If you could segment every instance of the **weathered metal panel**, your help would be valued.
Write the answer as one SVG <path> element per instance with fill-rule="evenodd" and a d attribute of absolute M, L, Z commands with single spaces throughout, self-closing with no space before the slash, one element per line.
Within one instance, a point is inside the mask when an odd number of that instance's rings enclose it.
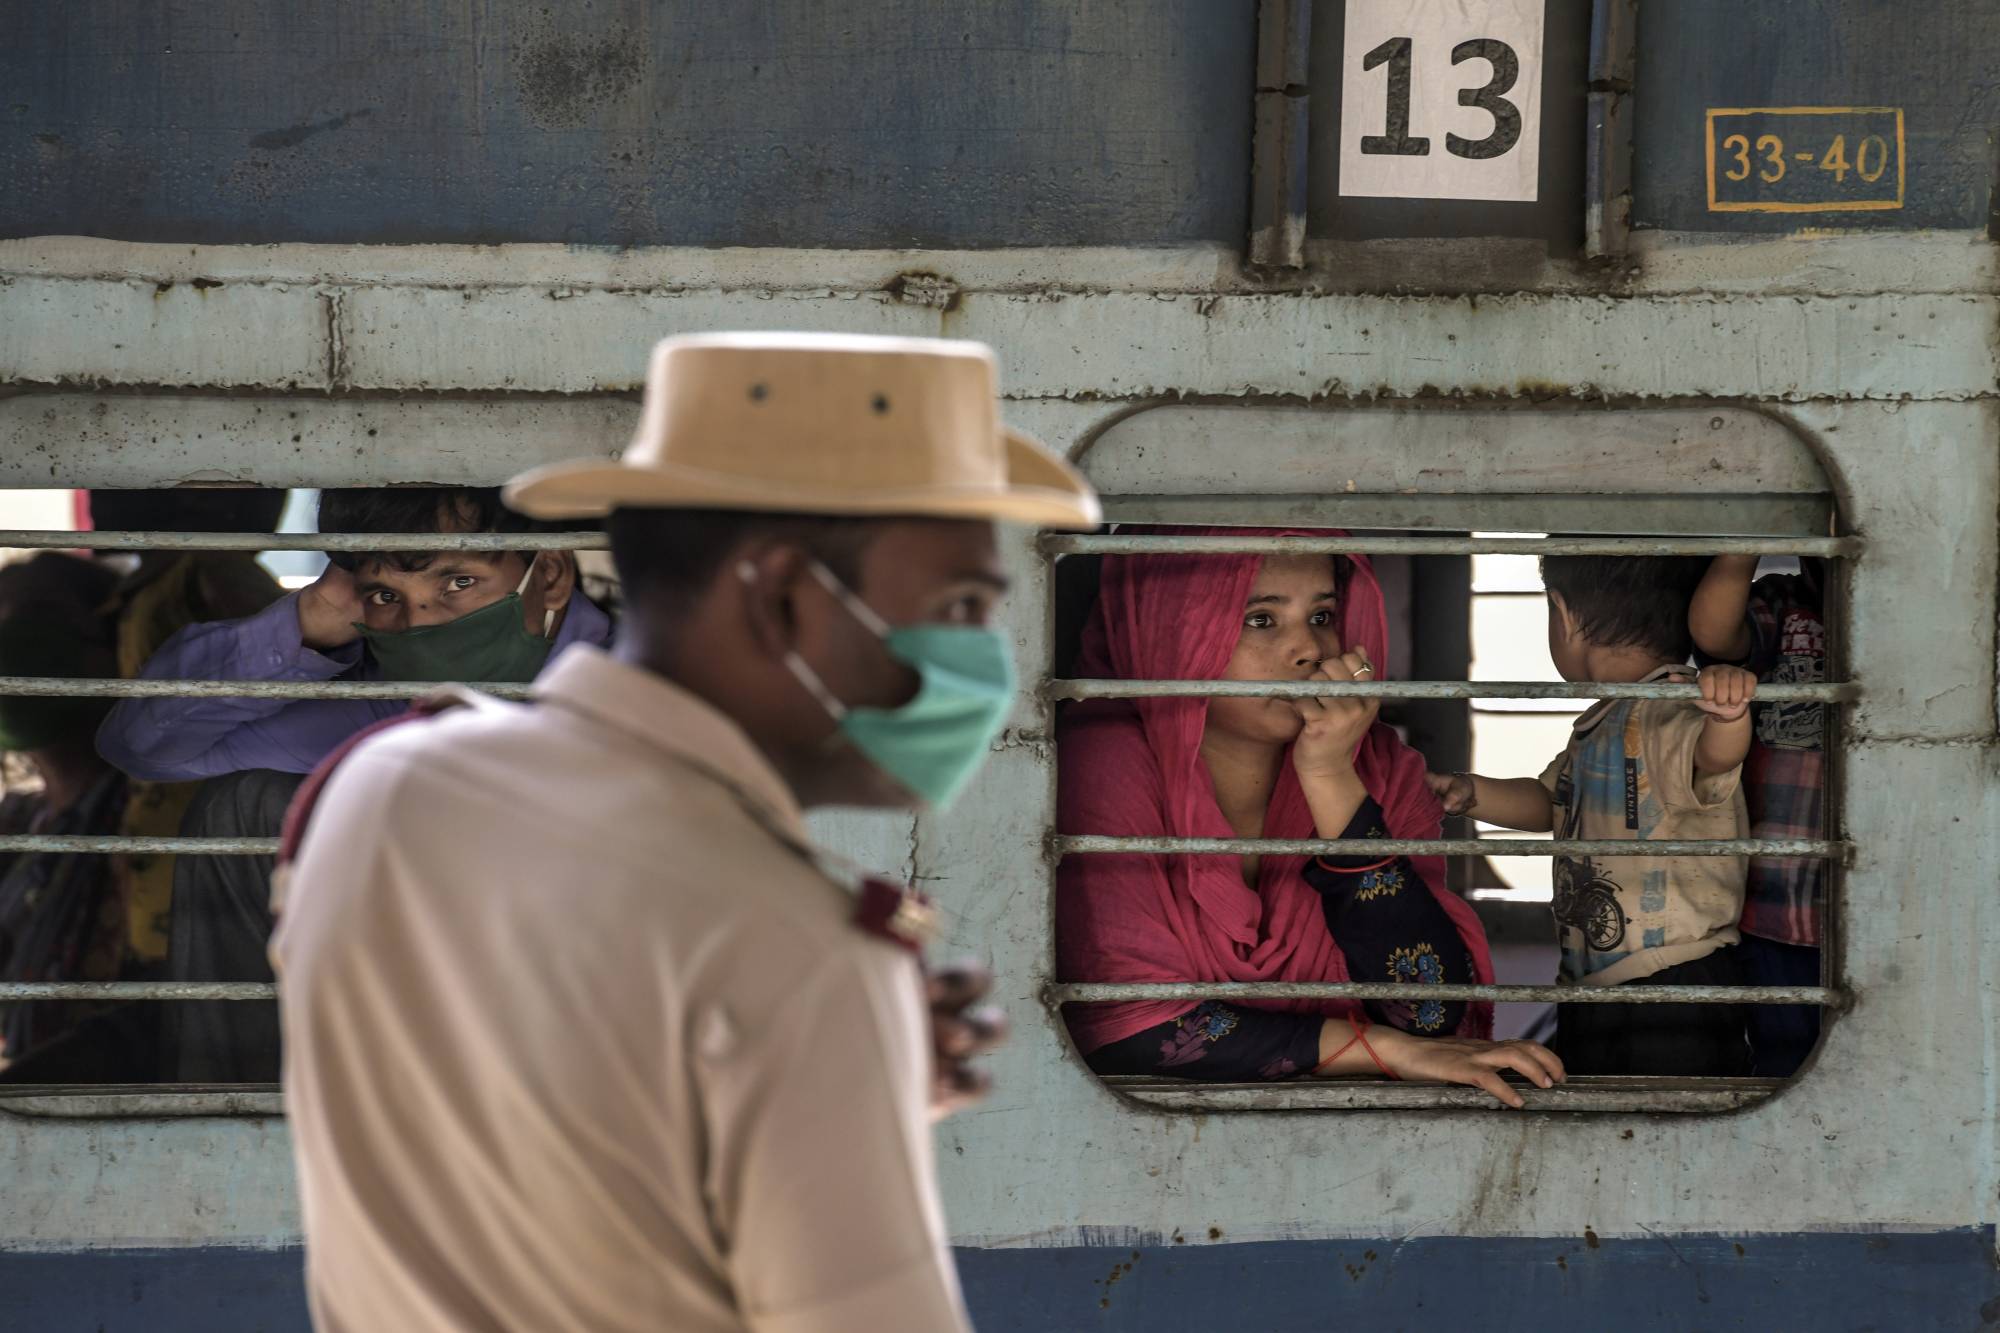
<path fill-rule="evenodd" d="M 9 132 L 0 139 L 0 235 L 77 234 L 198 242 L 308 241 L 851 246 L 1239 242 L 1244 232 L 1255 29 L 1252 7 L 1198 0 L 940 5 L 921 0 L 795 0 L 723 5 L 676 0 L 603 0 L 575 12 L 527 0 L 465 5 L 434 0 L 183 0 L 137 7 L 111 0 L 0 9 L 0 68 Z"/>
<path fill-rule="evenodd" d="M 990 1306 L 989 1324 L 1037 1327 L 1184 1315 L 1240 1261 L 1245 1278 L 1225 1294 L 1301 1288 L 1263 1282 L 1259 1243 L 1308 1245 L 1312 1264 L 1417 1232 L 1459 1233 L 1494 1249 L 1488 1291 L 1542 1293 L 1560 1249 L 1530 1268 L 1505 1237 L 1601 1236 L 1599 1254 L 1633 1254 L 1615 1292 L 1642 1290 L 1686 1327 L 1691 1271 L 1659 1257 L 1691 1233 L 1877 1227 L 1857 1260 L 1841 1236 L 1809 1238 L 1842 1257 L 1812 1273 L 1862 1272 L 1900 1301 L 1983 1292 L 1999 1183 L 1987 960 L 2000 945 L 1990 868 L 2000 859 L 2000 779 L 1994 759 L 1996 498 L 2000 491 L 1991 298 L 1935 294 L 1990 287 L 1990 261 L 1957 238 L 1923 238 L 1886 255 L 1838 241 L 1686 248 L 1658 261 L 1659 281 L 1696 296 L 1395 301 L 1377 297 L 1149 296 L 978 290 L 924 309 L 943 331 L 1000 334 L 1014 421 L 1068 450 L 1101 436 L 1084 465 L 1109 465 L 1107 422 L 1160 394 L 1299 390 L 1360 353 L 1360 382 L 1542 397 L 1593 382 L 1547 375 L 1610 365 L 1596 391 L 1621 395 L 1807 397 L 1769 412 L 1805 442 L 1718 454 L 1727 495 L 1764 486 L 1813 502 L 1829 489 L 1864 542 L 1848 607 L 1844 664 L 1866 692 L 1852 714 L 1843 835 L 1857 850 L 1842 878 L 1840 986 L 1855 996 L 1802 1080 L 1733 1116 L 1512 1116 L 1478 1107 L 1259 1116 L 1146 1107 L 1088 1075 L 1041 995 L 1053 975 L 1050 872 L 1042 853 L 1052 816 L 1048 716 L 1027 690 L 994 762 L 950 816 L 829 834 L 937 893 L 952 919 L 950 941 L 991 961 L 1016 1024 L 990 1104 L 940 1130 L 947 1205 L 962 1243 L 1033 1251 L 1013 1269 L 1008 1249 L 968 1254 L 976 1301 L 1014 1281 L 1016 1304 Z M 76 1123 L 0 1115 L 0 1232 L 9 1247 L 283 1245 L 298 1234 L 283 1127 L 269 1119 Z M 520 438 L 547 423 L 598 421 L 589 449 L 614 449 L 633 408 L 627 399 L 531 397 L 504 397 L 243 399 L 253 409 L 322 413 L 323 444 L 268 430 L 217 391 L 187 398 L 187 422 L 232 421 L 225 447 L 174 429 L 173 394 L 133 396 L 180 466 L 338 474 L 337 442 L 359 448 L 350 480 L 501 479 L 521 462 L 571 452 L 566 438 Z M 1240 462 L 1209 477 L 1216 490 L 1302 495 L 1325 461 L 1310 434 L 1260 453 L 1261 431 L 1219 441 Z M 1108 1268 L 1107 1245 L 1129 1243 L 1155 1270 L 1199 1250 L 1199 1275 L 1131 1305 L 1077 1277 L 1074 1245 Z M 1574 422 L 1644 432 L 1648 419 L 1546 401 L 1484 421 L 1464 442 L 1533 465 L 1511 433 L 1545 427 L 1559 441 Z M 1026 667 L 1049 663 L 1047 562 L 1026 535 L 1008 545 L 1018 589 L 1005 621 Z M 1813 1255 L 1745 1236 L 1745 1269 L 1698 1274 L 1720 1301 L 1803 1289 L 1796 1267 Z M 877 280 L 885 258 L 777 257 L 768 289 L 808 292 Z M 482 272 L 478 256 L 340 251 L 327 264 L 402 265 L 397 284 L 437 290 L 423 272 Z M 43 484 L 140 474 L 110 427 L 77 443 L 79 472 Z M 632 374 L 595 345 L 567 359 L 528 347 L 518 361 L 539 376 Z M 122 396 L 33 392 L 0 407 L 0 421 L 29 423 L 37 406 L 115 413 Z M 1698 446 L 1630 464 L 1672 475 L 1679 498 L 1703 497 Z M 1103 265 L 1107 288 L 1138 274 L 1193 271 L 1193 259 L 1136 255 Z M 1396 1312 L 1405 1306 L 1333 1303 L 1367 1285 L 1329 1268 L 1334 1283 L 1309 1308 Z M 405 435 L 377 442 L 333 414 L 378 409 Z M 515 341 L 543 336 L 534 302 L 521 303 Z M 241 265 L 310 263 L 295 251 L 235 258 Z M 1920 1250 L 1907 1237 L 1944 1228 L 1949 1251 Z M 933 271 L 962 279 L 974 261 L 940 256 Z M 728 288 L 719 257 L 695 300 Z M 1726 406 L 1688 408 L 1698 434 Z M 1402 419 L 1416 439 L 1435 428 L 1419 410 Z M 1909 1285 L 1909 1273 L 1935 1259 L 1930 1285 Z M 669 260 L 639 256 L 633 271 L 657 274 Z M 1752 294 L 1765 284 L 1796 287 L 1800 297 Z M 1701 295 L 1709 275 L 1741 297 Z M 1306 1307 L 1275 1303 L 1274 1328 Z M 334 286 L 370 286 L 358 269 Z"/>
<path fill-rule="evenodd" d="M 631 437 L 634 404 L 618 397 L 485 399 L 372 399 L 348 397 L 34 393 L 0 399 L 0 486 L 150 487 L 191 482 L 248 482 L 285 488 L 387 483 L 496 484 L 530 466 L 588 453 L 614 455 Z M 205 334 L 210 356 L 223 355 L 228 338 Z"/>
<path fill-rule="evenodd" d="M 725 329 L 936 335 L 940 312 L 921 303 L 897 301 L 885 293 L 568 291 L 556 289 L 458 291 L 411 287 L 363 287 L 344 294 L 341 303 L 344 386 L 375 390 L 472 389 L 580 393 L 637 389 L 643 383 L 651 344 L 671 334 Z"/>
<path fill-rule="evenodd" d="M 1632 413 L 1482 404 L 1457 408 L 1164 406 L 1133 413 L 1094 437 L 1082 457 L 1095 483 L 1107 494 L 1339 494 L 1351 492 L 1588 495 L 1743 492 L 1760 494 L 1824 492 L 1829 482 L 1807 442 L 1774 417 L 1733 407 L 1678 408 Z"/>
<path fill-rule="evenodd" d="M 323 300 L 311 288 L 269 284 L 179 283 L 138 281 L 75 281 L 28 276 L 0 277 L 0 382 L 81 383 L 140 383 L 152 385 L 254 384 L 278 388 L 323 389 L 330 384 L 330 332 Z"/>
<path fill-rule="evenodd" d="M 1238 296 L 1158 298 L 1124 293 L 1044 299 L 967 292 L 945 322 L 947 333 L 986 340 L 1000 348 L 1010 393 L 1034 396 L 1111 393 L 1131 397 L 1178 394 L 1407 395 L 1425 394 L 1707 396 L 1798 401 L 1816 398 L 1964 398 L 1992 393 L 2000 368 L 1994 354 L 1995 306 L 1976 296 L 1624 299 L 1548 296 L 1430 298 Z"/>
<path fill-rule="evenodd" d="M 1869 0 L 1819 0 L 1806 4 L 1745 4 L 1738 0 L 1675 0 L 1668 4 L 1639 4 L 1634 209 L 1639 226 L 1755 232 L 1793 231 L 1813 227 L 1863 228 L 1988 227 L 1995 172 L 1993 138 L 2000 125 L 2000 15 L 1989 0 L 1928 0 L 1917 4 L 1874 3 Z M 1776 213 L 1716 212 L 1708 210 L 1704 112 L 1715 107 L 1899 107 L 1906 113 L 1907 193 L 1902 208 L 1881 211 Z M 1789 171 L 1819 174 L 1819 165 L 1787 154 Z M 1828 145 L 1823 136 L 1789 146 L 1819 155 Z"/>

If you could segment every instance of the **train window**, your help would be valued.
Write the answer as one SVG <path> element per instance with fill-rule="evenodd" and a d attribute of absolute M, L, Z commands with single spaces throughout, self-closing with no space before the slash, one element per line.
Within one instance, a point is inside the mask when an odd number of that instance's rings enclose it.
<path fill-rule="evenodd" d="M 10 945 L 0 979 L 0 1112 L 52 1116 L 262 1115 L 280 1113 L 275 987 L 263 954 L 270 927 L 268 877 L 286 802 L 311 754 L 287 749 L 268 728 L 224 753 L 201 720 L 164 710 L 108 737 L 98 729 L 118 701 L 249 701 L 281 707 L 299 700 L 354 707 L 350 731 L 437 687 L 434 683 L 350 678 L 216 679 L 218 666 L 134 678 L 171 633 L 189 623 L 251 617 L 322 574 L 332 551 L 576 552 L 586 596 L 607 636 L 616 598 L 597 531 L 317 532 L 304 493 L 221 487 L 154 491 L 0 491 L 0 740 L 10 752 L 0 785 L 0 901 Z M 526 684 L 491 682 L 481 687 L 504 697 L 522 697 Z M 247 648 L 238 643 L 216 661 L 240 661 Z"/>
<path fill-rule="evenodd" d="M 1831 488 L 1809 446 L 1771 418 L 1725 410 L 1598 411 L 1445 406 L 1333 410 L 1175 406 L 1143 412 L 1110 426 L 1081 455 L 1116 522 L 1095 536 L 1049 536 L 1054 638 L 1045 696 L 1062 776 L 1050 848 L 1056 883 L 1049 1002 L 1072 1046 L 1120 1097 L 1182 1111 L 1443 1108 L 1491 1104 L 1478 1089 L 1374 1077 L 1306 1078 L 1319 1016 L 1255 1007 L 1343 1000 L 1371 1005 L 1370 1017 L 1415 1032 L 1470 1003 L 1496 1005 L 1496 1035 L 1547 1038 L 1559 1002 L 1572 1051 L 1587 1050 L 1597 1004 L 1671 1005 L 1669 1050 L 1595 1056 L 1599 1068 L 1548 1091 L 1517 1085 L 1534 1109 L 1645 1112 L 1727 1111 L 1771 1095 L 1784 1080 L 1752 1076 L 1743 1031 L 1777 1005 L 1838 1009 L 1836 950 L 1824 948 L 1819 977 L 1752 986 L 1733 960 L 1647 980 L 1665 952 L 1622 966 L 1618 985 L 1556 985 L 1558 975 L 1611 974 L 1629 955 L 1729 936 L 1737 919 L 1673 922 L 1684 893 L 1743 892 L 1746 855 L 1781 856 L 1835 894 L 1840 874 L 1838 704 L 1848 698 L 1837 631 L 1816 641 L 1825 679 L 1769 672 L 1758 693 L 1776 715 L 1825 724 L 1824 828 L 1778 835 L 1731 813 L 1670 826 L 1675 861 L 1627 903 L 1611 868 L 1640 847 L 1582 813 L 1550 831 L 1518 835 L 1480 818 L 1442 828 L 1407 784 L 1426 769 L 1534 779 L 1565 746 L 1583 710 L 1696 692 L 1662 669 L 1685 658 L 1685 600 L 1717 555 L 1840 566 L 1859 546 L 1838 531 Z M 1623 567 L 1659 591 L 1680 632 L 1645 676 L 1561 679 L 1553 667 L 1538 557 L 1652 557 L 1658 565 Z M 1392 732 L 1353 765 L 1373 801 L 1326 818 L 1307 784 L 1237 782 L 1229 768 L 1283 752 L 1299 725 L 1294 698 L 1342 700 L 1374 698 Z M 1348 648 L 1374 613 L 1387 623 L 1383 680 L 1302 680 L 1320 620 Z M 1356 915 L 1361 892 L 1324 873 L 1329 866 L 1429 880 L 1461 905 L 1388 918 Z M 1328 601 L 1289 612 L 1288 593 L 1240 556 L 1279 557 L 1328 583 Z M 1655 828 L 1634 722 L 1624 730 L 1628 828 Z M 1482 933 L 1495 980 L 1479 986 L 1444 957 Z M 1193 599 L 1254 586 L 1271 607 L 1197 610 Z M 1144 701 L 1228 699 L 1226 722 Z M 1844 578 L 1828 575 L 1820 624 L 1839 628 Z M 1252 634 L 1274 638 L 1285 664 L 1253 661 Z M 1686 1049 L 1734 1026 L 1732 1048 Z M 1273 885 L 1273 875 L 1299 877 L 1319 893 Z M 1374 564 L 1364 597 L 1353 560 Z M 1275 922 L 1290 915 L 1297 941 L 1285 942 Z M 1208 556 L 1165 566 L 1159 555 Z"/>

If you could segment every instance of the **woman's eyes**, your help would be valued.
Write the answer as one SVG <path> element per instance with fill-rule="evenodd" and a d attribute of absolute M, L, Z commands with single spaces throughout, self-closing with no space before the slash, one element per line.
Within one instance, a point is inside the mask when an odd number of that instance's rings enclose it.
<path fill-rule="evenodd" d="M 1276 619 L 1268 612 L 1256 612 L 1247 616 L 1244 622 L 1245 628 L 1254 629 L 1273 628 L 1276 624 Z M 1311 612 L 1308 623 L 1315 627 L 1326 627 L 1334 624 L 1334 612 L 1324 609 Z"/>

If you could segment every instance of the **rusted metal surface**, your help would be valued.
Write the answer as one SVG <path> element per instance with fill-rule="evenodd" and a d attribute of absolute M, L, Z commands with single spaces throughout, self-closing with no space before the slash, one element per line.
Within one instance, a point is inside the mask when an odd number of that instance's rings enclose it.
<path fill-rule="evenodd" d="M 0 694 L 39 697 L 164 698 L 178 697 L 292 699 L 415 699 L 436 693 L 442 686 L 437 681 L 281 681 L 235 680 L 110 679 L 47 677 L 0 677 Z M 526 683 L 491 682 L 478 685 L 480 692 L 507 699 L 531 698 L 532 686 Z"/>
<path fill-rule="evenodd" d="M 195 1085 L 40 1085 L 0 1089 L 0 1115 L 58 1118 L 69 1120 L 118 1120 L 192 1117 L 275 1117 L 283 1114 L 283 1096 L 277 1085 L 240 1084 L 215 1086 Z"/>
<path fill-rule="evenodd" d="M 1726 856 L 1752 855 L 1843 858 L 1849 847 L 1840 841 L 1800 839 L 1750 839 L 1605 840 L 1532 838 L 1395 839 L 1225 839 L 1088 835 L 1056 835 L 1049 842 L 1056 855 L 1117 855 L 1138 853 L 1167 855 L 1418 856 L 1470 855 L 1511 857 Z"/>
<path fill-rule="evenodd" d="M 1467 554 L 1653 556 L 1786 553 L 1802 556 L 1853 557 L 1862 553 L 1862 543 L 1853 538 L 1721 537 L 1645 538 L 1405 537 L 1370 534 L 1329 538 L 1311 537 L 1135 535 L 1082 535 L 1052 534 L 1041 538 L 1042 549 L 1054 554 L 1132 554 L 1158 552 L 1189 554 L 1242 552 L 1303 555 L 1360 553 L 1416 556 Z M 6 545 L 6 533 L 0 533 L 0 545 Z"/>
<path fill-rule="evenodd" d="M 279 850 L 279 838 L 242 837 L 238 838 L 118 835 L 8 834 L 0 836 L 0 851 L 19 853 L 93 854 L 132 854 L 273 855 Z"/>
<path fill-rule="evenodd" d="M 1642 982 L 1613 986 L 1429 984 L 1350 982 L 1253 982 L 1094 983 L 1078 982 L 1051 985 L 1044 993 L 1047 1004 L 1198 1000 L 1392 1000 L 1416 1002 L 1423 1000 L 1552 1003 L 1660 1003 L 1804 1005 L 1842 1007 L 1848 1002 L 1844 993 L 1830 988 L 1795 986 L 1646 985 Z"/>
<path fill-rule="evenodd" d="M 1966 399 L 1990 395 L 2000 372 L 1990 337 L 1996 306 L 1982 295 L 1947 295 L 1704 299 L 1514 294 L 1484 298 L 1074 292 L 1060 298 L 965 290 L 951 310 L 895 302 L 885 293 L 458 290 L 364 285 L 333 292 L 231 283 L 209 292 L 203 320 L 163 339 L 143 283 L 19 278 L 0 284 L 0 331 L 74 321 L 86 332 L 52 364 L 45 342 L 0 333 L 0 383 L 206 386 L 214 389 L 583 393 L 630 392 L 643 381 L 647 347 L 664 334 L 721 327 L 938 334 L 984 340 L 998 349 L 1011 395 L 1054 398 L 1101 394 L 1115 375 L 1120 396 L 1277 394 L 1316 398 L 1356 395 L 1569 396 L 1585 399 L 1723 396 L 1762 401 Z M 1654 352 L 1661 345 L 1679 349 L 1671 366 Z M 1755 341 L 1762 355 L 1746 358 L 1736 350 Z M 1905 355 L 1914 342 L 1931 349 L 1921 359 Z"/>
<path fill-rule="evenodd" d="M 1254 265 L 1296 268 L 1304 266 L 1308 200 L 1310 91 L 1308 77 L 1314 0 L 1261 0 L 1258 12 L 1258 52 L 1251 176 L 1249 262 Z"/>
<path fill-rule="evenodd" d="M 1634 87 L 1637 76 L 1637 0 L 1593 0 L 1586 112 L 1584 254 L 1594 260 L 1623 259 L 1631 233 L 1634 118 L 1636 110 Z"/>
<path fill-rule="evenodd" d="M 1827 493 L 1831 482 L 1810 441 L 1783 419 L 1728 404 L 1619 413 L 1581 405 L 1565 410 L 1547 400 L 1564 396 L 1559 385 L 1535 392 L 1540 401 L 1340 406 L 1165 404 L 1126 414 L 1089 438 L 1082 460 L 1105 494 L 1255 495 L 1316 497 L 1387 496 L 1481 500 L 1493 495 L 1588 498 L 1607 516 L 1643 497 L 1807 496 Z M 1455 344 L 1410 349 L 1449 359 Z M 1354 352 L 1365 357 L 1370 336 Z"/>
<path fill-rule="evenodd" d="M 191 394 L 42 392 L 0 399 L 0 485 L 15 487 L 78 485 L 143 488 L 192 483 L 239 483 L 299 487 L 405 483 L 486 486 L 533 465 L 589 454 L 615 456 L 630 437 L 632 406 L 618 398 L 376 398 L 242 394 L 215 390 Z"/>
<path fill-rule="evenodd" d="M 338 533 L 212 533 L 138 531 L 0 530 L 0 548 L 41 549 L 91 549 L 99 551 L 188 550 L 399 552 L 469 551 L 492 552 L 607 549 L 608 540 L 601 532 L 437 533 L 404 534 Z"/>
<path fill-rule="evenodd" d="M 236 982 L 0 982 L 0 1002 L 51 1000 L 162 1001 L 244 1001 L 271 1000 L 277 998 L 277 989 L 274 983 Z"/>
<path fill-rule="evenodd" d="M 1479 1089 L 1439 1084 L 1340 1079 L 1293 1081 L 1271 1084 L 1207 1084 L 1183 1080 L 1110 1078 L 1105 1082 L 1116 1092 L 1156 1108 L 1185 1113 L 1283 1111 L 1461 1111 L 1486 1113 L 1500 1109 L 1491 1096 Z M 1576 1077 L 1551 1089 L 1539 1089 L 1523 1081 L 1512 1084 L 1529 1112 L 1664 1113 L 1711 1113 L 1735 1110 L 1762 1101 L 1782 1086 L 1778 1081 L 1758 1079 L 1717 1080 L 1699 1086 L 1673 1079 Z"/>
<path fill-rule="evenodd" d="M 1661 682 L 1323 681 L 1283 681 L 1059 679 L 1049 681 L 1042 692 L 1051 699 L 1234 697 L 1282 698 L 1347 697 L 1402 699 L 1699 699 L 1699 685 Z M 1760 683 L 1756 697 L 1767 702 L 1844 702 L 1858 697 L 1858 687 L 1850 683 L 1789 685 Z"/>

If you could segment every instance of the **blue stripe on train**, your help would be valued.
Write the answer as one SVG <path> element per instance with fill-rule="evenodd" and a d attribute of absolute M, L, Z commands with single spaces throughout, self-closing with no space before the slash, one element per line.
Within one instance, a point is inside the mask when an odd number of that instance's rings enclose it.
<path fill-rule="evenodd" d="M 1145 1330 L 1149 1333 L 1285 1333 L 1336 1328 L 1525 1330 L 1618 1328 L 1622 1332 L 1704 1330 L 1968 1330 L 2000 1324 L 2000 1286 L 1991 1227 L 1919 1233 L 1865 1231 L 1741 1236 L 1675 1234 L 1643 1239 L 1427 1237 L 1394 1243 L 1345 1240 L 957 1251 L 967 1294 L 981 1333 L 1067 1333 L 1071 1330 Z M 0 1253 L 0 1329 L 56 1333 L 300 1333 L 307 1328 L 298 1250 L 155 1249 Z"/>

